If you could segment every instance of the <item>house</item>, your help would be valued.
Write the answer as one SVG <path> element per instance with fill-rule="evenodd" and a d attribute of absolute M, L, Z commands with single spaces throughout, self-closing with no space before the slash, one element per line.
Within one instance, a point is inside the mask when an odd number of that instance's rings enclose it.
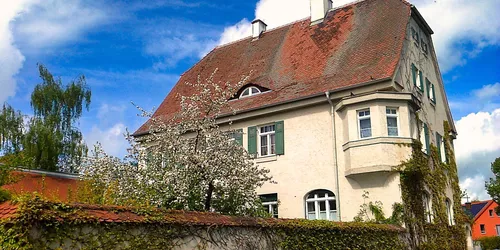
<path fill-rule="evenodd" d="M 487 201 L 468 202 L 463 205 L 463 207 L 468 214 L 473 218 L 472 231 L 472 239 L 475 241 L 482 237 L 489 236 L 500 236 L 500 213 L 496 213 L 496 208 L 498 204 L 492 200 L 485 200 Z"/>
<path fill-rule="evenodd" d="M 235 111 L 218 117 L 221 128 L 240 129 L 244 135 L 239 140 L 249 152 L 258 155 L 254 162 L 269 170 L 277 184 L 267 183 L 257 191 L 271 214 L 281 218 L 299 218 L 350 221 L 355 217 L 364 201 L 363 194 L 368 191 L 370 200 L 382 202 L 384 214 L 391 214 L 393 204 L 402 201 L 400 175 L 392 169 L 411 156 L 411 148 L 400 146 L 418 140 L 422 141 L 424 153 L 430 154 L 430 144 L 436 145 L 442 162 L 448 160 L 445 153 L 445 121 L 450 125 L 449 137 L 455 138 L 456 132 L 448 103 L 431 36 L 433 32 L 416 8 L 404 0 L 364 0 L 333 9 L 329 0 L 311 0 L 311 16 L 271 30 L 266 30 L 266 24 L 260 20 L 253 21 L 253 36 L 214 49 L 181 76 L 179 80 L 152 116 L 156 118 L 172 117 L 180 108 L 180 97 L 194 94 L 194 89 L 184 83 L 195 82 L 199 75 L 203 80 L 218 69 L 214 82 L 238 82 L 242 75 L 249 75 L 250 81 L 238 91 L 229 103 Z M 449 223 L 453 225 L 453 190 L 447 187 L 445 193 Z M 145 122 L 134 134 L 137 139 L 148 134 L 149 122 Z M 430 195 L 424 191 L 423 195 L 430 215 Z"/>
<path fill-rule="evenodd" d="M 11 177 L 12 181 L 1 187 L 15 195 L 19 195 L 37 193 L 48 199 L 56 201 L 71 201 L 76 195 L 79 175 L 39 170 L 21 169 L 17 169 L 11 172 Z"/>

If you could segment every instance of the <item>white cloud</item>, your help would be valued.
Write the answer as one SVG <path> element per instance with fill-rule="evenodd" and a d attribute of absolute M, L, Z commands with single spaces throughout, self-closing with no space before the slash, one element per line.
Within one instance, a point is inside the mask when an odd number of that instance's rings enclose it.
<path fill-rule="evenodd" d="M 12 33 L 12 27 L 11 22 L 23 12 L 31 2 L 29 1 L 7 1 L 2 3 L 2 7 L 0 9 L 0 73 L 0 103 L 2 103 L 15 94 L 16 84 L 15 76 L 22 67 L 25 58 L 15 44 L 14 37 Z"/>
<path fill-rule="evenodd" d="M 267 29 L 275 28 L 310 16 L 310 0 L 261 0 L 256 4 L 255 15 L 255 19 L 260 19 L 268 25 Z M 226 27 L 220 38 L 219 43 L 221 45 L 247 37 L 251 35 L 251 23 L 245 18 L 240 21 L 236 24 L 232 26 Z M 333 7 L 337 7 L 353 1 L 351 0 L 337 0 L 333 2 Z"/>
<path fill-rule="evenodd" d="M 500 20 L 497 16 L 500 9 L 500 1 L 496 0 L 483 0 L 479 1 L 461 0 L 414 0 L 413 2 L 434 31 L 433 40 L 442 71 L 445 72 L 456 66 L 464 65 L 468 59 L 474 57 L 481 52 L 484 47 L 491 45 L 500 45 Z"/>
<path fill-rule="evenodd" d="M 457 160 L 460 160 L 469 157 L 475 153 L 482 152 L 487 152 L 500 150 L 500 108 L 490 113 L 488 112 L 484 112 L 472 113 L 460 119 L 456 124 L 458 135 L 455 145 L 455 149 Z"/>
<path fill-rule="evenodd" d="M 482 89 L 476 90 L 475 89 L 474 94 L 477 98 L 489 100 L 493 98 L 499 98 L 500 96 L 500 82 L 496 82 L 498 83 L 486 85 L 481 88 Z"/>
<path fill-rule="evenodd" d="M 85 141 L 90 149 L 97 142 L 101 143 L 102 146 L 106 153 L 111 155 L 121 157 L 125 153 L 128 146 L 128 141 L 125 139 L 124 134 L 126 131 L 126 126 L 122 123 L 117 123 L 111 127 L 104 129 L 102 129 L 96 126 L 93 126 L 90 132 L 85 136 Z"/>
<path fill-rule="evenodd" d="M 110 14 L 105 12 L 105 7 L 93 5 L 90 1 L 84 2 L 80 0 L 46 0 L 33 4 L 26 9 L 24 14 L 19 17 L 15 23 L 15 35 L 22 44 L 33 51 L 37 51 L 41 49 L 58 45 L 64 42 L 80 40 L 82 35 L 90 29 L 110 19 Z"/>
<path fill-rule="evenodd" d="M 481 200 L 491 199 L 490 198 L 485 189 L 485 182 L 486 180 L 484 176 L 480 175 L 477 175 L 473 177 L 468 177 L 461 181 L 460 184 L 461 189 L 465 191 L 465 189 L 469 198 L 468 200 L 471 201 L 476 199 Z M 462 198 L 462 202 L 466 202 L 467 200 L 466 198 Z"/>
<path fill-rule="evenodd" d="M 500 108 L 498 108 L 491 112 L 482 112 L 472 113 L 458 120 L 456 124 L 458 135 L 454 145 L 460 179 L 460 183 L 462 190 L 466 189 L 470 197 L 482 199 L 489 199 L 484 187 L 485 183 L 492 175 L 490 168 L 490 163 L 500 156 Z"/>

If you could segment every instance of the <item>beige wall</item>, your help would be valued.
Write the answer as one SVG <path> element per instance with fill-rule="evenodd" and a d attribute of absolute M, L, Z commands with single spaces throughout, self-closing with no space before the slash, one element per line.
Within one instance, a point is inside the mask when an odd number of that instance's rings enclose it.
<path fill-rule="evenodd" d="M 270 170 L 273 179 L 277 184 L 266 183 L 263 187 L 256 191 L 260 194 L 277 193 L 280 204 L 279 209 L 279 216 L 285 218 L 305 218 L 304 198 L 307 193 L 316 189 L 326 189 L 335 193 L 335 176 L 333 159 L 332 124 L 328 105 L 325 100 L 325 104 L 276 114 L 245 121 L 234 122 L 232 128 L 236 129 L 243 128 L 243 145 L 247 149 L 248 141 L 247 127 L 264 125 L 283 120 L 284 124 L 284 136 L 285 154 L 279 156 L 263 157 L 255 159 L 257 164 Z"/>

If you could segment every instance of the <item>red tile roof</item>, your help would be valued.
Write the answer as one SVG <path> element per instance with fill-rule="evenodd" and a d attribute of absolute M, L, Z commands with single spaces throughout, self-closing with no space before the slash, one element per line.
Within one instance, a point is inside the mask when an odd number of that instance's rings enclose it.
<path fill-rule="evenodd" d="M 392 77 L 399 61 L 411 12 L 411 6 L 403 0 L 363 0 L 329 12 L 322 23 L 311 26 L 309 18 L 292 23 L 263 33 L 258 40 L 252 41 L 251 37 L 214 49 L 189 70 L 184 73 L 154 114 L 154 117 L 170 117 L 181 109 L 178 95 L 189 96 L 194 94 L 194 89 L 186 85 L 185 82 L 196 82 L 198 75 L 205 80 L 215 69 L 219 69 L 214 80 L 224 82 L 237 83 L 243 75 L 250 75 L 250 82 L 272 90 L 253 97 L 231 101 L 232 108 L 241 111 L 284 102 L 366 82 Z M 135 132 L 136 136 L 147 132 L 150 123 L 146 122 Z"/>
<path fill-rule="evenodd" d="M 77 185 L 78 181 L 74 178 L 66 178 L 62 175 L 58 176 L 48 172 L 45 174 L 38 172 L 33 172 L 13 171 L 11 174 L 15 182 L 3 186 L 1 187 L 11 192 L 11 193 L 19 195 L 19 194 L 32 193 L 36 192 L 45 197 L 52 200 L 63 201 L 69 201 L 69 192 L 73 192 L 73 195 L 76 195 Z"/>

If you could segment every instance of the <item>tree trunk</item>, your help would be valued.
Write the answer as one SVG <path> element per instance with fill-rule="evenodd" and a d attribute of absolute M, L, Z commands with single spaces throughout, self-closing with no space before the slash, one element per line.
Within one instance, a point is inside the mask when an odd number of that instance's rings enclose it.
<path fill-rule="evenodd" d="M 205 211 L 210 211 L 211 205 L 211 201 L 214 188 L 213 184 L 214 183 L 210 182 L 206 193 L 205 206 Z"/>

